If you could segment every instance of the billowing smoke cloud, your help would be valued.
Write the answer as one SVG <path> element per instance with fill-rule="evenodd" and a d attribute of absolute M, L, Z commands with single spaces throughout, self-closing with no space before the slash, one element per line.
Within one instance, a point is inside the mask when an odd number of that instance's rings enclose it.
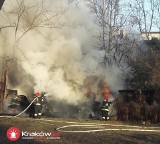
<path fill-rule="evenodd" d="M 31 99 L 33 98 L 32 94 L 33 92 L 42 91 L 48 92 L 50 96 L 49 99 L 60 101 L 64 101 L 70 104 L 77 104 L 85 100 L 85 95 L 88 85 L 97 94 L 97 84 L 100 79 L 105 79 L 110 87 L 113 91 L 121 88 L 120 80 L 118 75 L 119 71 L 114 68 L 104 70 L 98 65 L 100 61 L 102 61 L 103 52 L 96 48 L 95 45 L 97 44 L 96 40 L 93 36 L 97 33 L 92 17 L 87 8 L 83 3 L 75 4 L 77 3 L 71 3 L 69 6 L 67 0 L 52 0 L 45 3 L 48 4 L 48 9 L 60 8 L 63 9 L 67 8 L 58 20 L 60 24 L 55 26 L 59 28 L 39 28 L 32 30 L 25 34 L 21 40 L 17 44 L 14 42 L 15 38 L 15 29 L 13 30 L 10 28 L 0 31 L 0 48 L 1 56 L 14 56 L 14 64 L 10 67 L 9 76 L 9 87 L 18 89 L 19 93 L 25 94 Z M 5 9 L 9 5 L 10 1 L 6 1 L 4 7 Z M 12 13 L 7 15 L 12 18 Z M 21 34 L 21 30 L 19 30 L 19 35 Z M 30 14 L 31 18 L 34 15 Z M 29 15 L 27 19 L 30 19 Z"/>

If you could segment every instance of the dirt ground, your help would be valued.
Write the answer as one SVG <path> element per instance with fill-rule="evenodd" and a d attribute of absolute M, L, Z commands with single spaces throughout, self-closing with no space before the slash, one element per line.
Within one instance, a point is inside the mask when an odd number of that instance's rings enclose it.
<path fill-rule="evenodd" d="M 160 126 L 158 125 L 140 125 L 136 126 L 133 124 L 131 125 L 135 127 L 129 127 L 127 126 L 131 124 L 119 122 L 113 121 L 80 120 L 70 119 L 50 118 L 34 119 L 26 117 L 12 118 L 4 118 L 0 117 L 0 144 L 11 144 L 9 143 L 16 144 L 160 144 Z M 60 133 L 60 139 L 56 140 L 40 139 L 33 139 L 29 140 L 25 139 L 22 139 L 22 135 L 17 141 L 11 141 L 7 139 L 6 133 L 8 129 L 9 128 L 13 126 L 16 127 L 21 131 L 25 131 L 34 132 L 34 131 L 41 132 L 41 131 L 46 132 L 55 132 L 56 134 L 58 127 L 64 127 L 59 129 Z M 134 131 L 120 130 L 123 129 L 131 129 L 154 130 L 158 130 L 156 131 Z M 117 130 L 112 131 L 111 129 L 119 129 Z M 92 130 L 96 130 L 93 133 Z M 69 131 L 67 132 L 62 132 L 64 131 Z M 105 130 L 109 129 L 111 130 Z"/>

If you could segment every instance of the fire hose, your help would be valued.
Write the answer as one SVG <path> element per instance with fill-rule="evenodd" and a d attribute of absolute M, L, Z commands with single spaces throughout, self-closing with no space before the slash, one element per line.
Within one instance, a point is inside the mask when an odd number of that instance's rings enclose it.
<path fill-rule="evenodd" d="M 83 123 L 67 121 L 62 121 L 48 120 L 42 119 L 44 120 L 38 120 L 39 123 L 49 125 L 55 125 L 55 121 L 56 122 L 59 123 L 66 123 L 70 125 L 66 125 L 56 128 L 55 130 L 60 132 L 71 133 L 90 133 L 94 132 L 111 131 L 123 131 L 140 132 L 151 132 L 160 133 L 160 127 L 153 127 L 149 126 L 149 127 L 135 125 L 121 124 L 102 123 Z M 81 128 L 85 130 L 80 130 Z M 53 122 L 54 122 L 54 123 L 50 123 Z"/>
<path fill-rule="evenodd" d="M 14 116 L 8 116 L 10 117 L 5 116 L 1 116 L 1 117 L 12 118 L 17 117 L 21 115 L 29 109 L 29 108 L 38 97 L 34 98 L 28 106 L 20 113 Z"/>
<path fill-rule="evenodd" d="M 19 116 L 28 110 L 28 109 L 32 104 L 38 97 L 36 97 L 36 99 L 35 97 L 27 107 L 26 109 L 25 109 L 20 113 L 14 116 L 11 117 L 18 117 Z"/>
<path fill-rule="evenodd" d="M 56 128 L 56 130 L 60 132 L 71 133 L 86 133 L 95 132 L 110 131 L 126 131 L 141 132 L 158 132 L 159 134 L 160 130 L 160 129 L 149 129 L 148 127 L 144 127 L 134 128 L 134 126 L 128 126 L 124 128 L 109 128 L 105 127 L 107 128 L 103 127 L 106 125 L 104 124 L 97 124 L 99 125 L 95 124 L 90 125 L 84 124 L 79 124 L 77 125 L 68 125 Z M 84 130 L 63 130 L 69 128 L 74 128 L 72 127 L 76 128 L 79 127 L 83 128 L 82 127 L 86 129 Z M 93 129 L 86 130 L 87 127 L 92 127 Z M 116 127 L 119 125 L 112 125 L 112 127 Z M 123 127 L 125 126 L 124 124 Z"/>
<path fill-rule="evenodd" d="M 34 102 L 38 97 L 37 97 L 35 98 L 31 101 L 31 102 L 23 111 L 16 115 L 12 116 L 0 116 L 1 117 L 12 118 L 17 117 L 21 115 L 26 112 L 29 108 Z M 109 117 L 114 117 L 116 114 L 117 113 L 113 114 L 113 109 L 112 111 L 109 115 Z M 112 103 L 118 100 L 116 99 L 112 101 Z"/>

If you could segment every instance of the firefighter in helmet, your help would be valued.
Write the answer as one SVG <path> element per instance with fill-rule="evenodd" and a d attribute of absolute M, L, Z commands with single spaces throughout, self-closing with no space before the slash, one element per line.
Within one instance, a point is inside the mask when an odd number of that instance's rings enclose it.
<path fill-rule="evenodd" d="M 36 98 L 34 102 L 35 107 L 35 111 L 34 116 L 36 118 L 41 118 L 42 112 L 43 99 L 44 93 L 43 92 L 41 93 L 37 92 L 35 96 Z"/>
<path fill-rule="evenodd" d="M 102 86 L 101 84 L 102 87 L 101 88 L 103 99 L 101 113 L 102 111 L 102 119 L 107 120 L 109 119 L 108 112 L 109 114 L 109 107 L 111 104 L 111 102 L 108 102 L 108 100 L 110 97 L 110 92 L 108 87 L 106 83 L 107 82 L 102 82 Z"/>

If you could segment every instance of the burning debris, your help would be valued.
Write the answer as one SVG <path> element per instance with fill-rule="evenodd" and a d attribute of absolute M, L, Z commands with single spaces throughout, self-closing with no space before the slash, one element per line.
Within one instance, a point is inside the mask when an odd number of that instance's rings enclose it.
<path fill-rule="evenodd" d="M 99 119 L 104 119 L 108 120 L 111 115 L 109 114 L 110 106 L 112 102 L 108 100 L 111 98 L 111 93 L 105 81 L 100 80 L 97 83 L 97 88 L 98 94 L 92 91 L 91 87 L 87 89 L 88 91 L 85 96 L 86 96 L 86 101 L 82 103 L 75 105 L 66 103 L 65 101 L 51 100 L 47 101 L 50 96 L 45 97 L 45 93 L 36 93 L 37 99 L 30 107 L 25 113 L 30 116 L 40 118 L 42 114 L 44 116 L 54 117 L 73 118 L 84 118 Z M 116 114 L 117 120 L 123 121 L 140 122 L 148 122 L 155 123 L 160 122 L 160 101 L 158 95 L 158 91 L 152 90 L 120 90 L 118 99 L 116 99 L 112 108 L 116 110 Z M 13 90 L 7 89 L 7 96 L 8 102 L 10 98 L 10 105 L 8 105 L 8 109 L 14 114 L 15 114 L 24 110 L 30 105 L 28 98 L 24 95 L 18 95 L 17 90 Z"/>
<path fill-rule="evenodd" d="M 98 94 L 93 92 L 90 88 L 84 97 L 86 96 L 86 101 L 75 105 L 66 103 L 66 101 L 50 100 L 48 99 L 52 96 L 47 96 L 47 94 L 43 92 L 39 93 L 39 92 L 36 93 L 34 99 L 35 99 L 34 103 L 30 105 L 31 102 L 28 99 L 25 95 L 18 95 L 18 94 L 17 90 L 13 90 L 9 89 L 6 90 L 6 94 L 4 102 L 6 103 L 7 109 L 7 113 L 13 114 L 17 114 L 23 112 L 23 111 L 30 116 L 37 118 L 41 118 L 41 115 L 45 116 L 56 117 L 60 117 L 79 118 L 88 118 L 90 113 L 94 115 L 90 115 L 90 118 L 97 119 L 101 119 L 102 103 L 101 99 L 105 100 L 103 101 L 108 101 L 107 94 L 108 94 L 106 88 L 108 89 L 108 87 L 106 87 L 106 83 L 102 83 L 101 79 L 97 84 Z M 25 112 L 24 110 L 29 106 L 29 107 Z"/>
<path fill-rule="evenodd" d="M 22 95 L 18 95 L 18 94 L 17 90 L 13 90 L 7 89 L 7 95 L 5 99 L 4 98 L 5 108 L 3 112 L 3 113 L 8 114 L 6 113 L 14 115 L 18 114 L 24 110 L 29 106 L 30 102 L 27 97 L 28 96 Z M 31 105 L 28 110 L 25 111 L 25 114 L 29 114 L 27 115 L 32 116 L 34 115 L 34 105 Z"/>

